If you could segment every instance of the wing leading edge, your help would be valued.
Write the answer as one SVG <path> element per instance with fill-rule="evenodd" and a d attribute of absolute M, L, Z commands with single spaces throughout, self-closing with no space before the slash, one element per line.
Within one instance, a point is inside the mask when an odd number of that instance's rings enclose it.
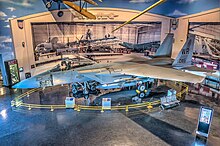
<path fill-rule="evenodd" d="M 188 73 L 178 70 L 170 68 L 166 68 L 157 66 L 154 66 L 146 64 L 134 64 L 130 66 L 128 65 L 127 65 L 123 68 L 122 66 L 122 70 L 121 73 L 136 76 L 140 76 L 153 78 L 160 79 L 175 81 L 187 82 L 194 83 L 201 83 L 204 79 L 204 77 L 199 76 Z"/>
<path fill-rule="evenodd" d="M 65 4 L 79 13 L 86 17 L 90 19 L 96 19 L 96 16 L 89 12 L 85 9 L 83 9 L 79 6 L 69 1 L 63 1 L 64 5 Z"/>

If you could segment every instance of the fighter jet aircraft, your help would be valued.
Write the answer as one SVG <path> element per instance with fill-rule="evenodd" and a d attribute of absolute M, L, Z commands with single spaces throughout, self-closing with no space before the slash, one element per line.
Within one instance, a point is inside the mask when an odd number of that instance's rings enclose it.
<path fill-rule="evenodd" d="M 156 48 L 157 49 L 160 45 L 160 41 L 156 41 L 152 42 L 139 44 L 133 44 L 125 42 L 118 44 L 120 45 L 129 49 L 130 49 L 135 52 L 143 52 L 145 50 L 150 50 L 152 48 Z"/>
<path fill-rule="evenodd" d="M 146 77 L 158 79 L 186 82 L 195 83 L 200 83 L 203 81 L 204 77 L 199 76 L 184 72 L 180 70 L 175 69 L 162 66 L 165 65 L 172 64 L 173 67 L 178 67 L 181 65 L 185 66 L 189 64 L 189 59 L 191 52 L 189 51 L 192 46 L 194 37 L 190 36 L 187 41 L 180 53 L 173 63 L 172 59 L 167 57 L 167 61 L 166 59 L 165 62 L 162 62 L 164 56 L 171 54 L 172 44 L 166 44 L 171 41 L 174 35 L 169 33 L 167 37 L 160 47 L 157 52 L 155 58 L 150 60 L 145 58 L 141 58 L 140 56 L 136 56 L 132 54 L 126 58 L 120 58 L 121 61 L 117 61 L 112 63 L 102 64 L 95 64 L 83 67 L 62 71 L 58 68 L 51 70 L 24 80 L 17 84 L 12 87 L 17 88 L 35 88 L 52 86 L 64 84 L 77 83 L 84 83 L 93 81 L 99 84 L 107 84 L 112 83 L 117 80 L 122 78 L 135 77 Z M 155 66 L 155 59 L 157 62 L 159 58 L 162 63 L 157 63 Z M 161 50 L 164 49 L 164 51 Z"/>

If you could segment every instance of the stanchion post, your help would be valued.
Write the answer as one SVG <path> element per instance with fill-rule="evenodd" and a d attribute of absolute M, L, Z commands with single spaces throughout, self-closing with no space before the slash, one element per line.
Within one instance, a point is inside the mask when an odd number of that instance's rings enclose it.
<path fill-rule="evenodd" d="M 51 108 L 51 112 L 55 111 L 54 110 L 52 105 Z"/>
<path fill-rule="evenodd" d="M 148 109 L 152 109 L 153 107 L 151 104 L 151 102 L 148 102 L 147 107 Z"/>
<path fill-rule="evenodd" d="M 31 110 L 31 106 L 29 104 L 28 110 Z"/>
<path fill-rule="evenodd" d="M 77 106 L 77 111 L 80 112 L 80 106 Z"/>
<path fill-rule="evenodd" d="M 104 111 L 103 106 L 101 109 L 102 114 Z"/>
<path fill-rule="evenodd" d="M 128 112 L 129 110 L 129 108 L 127 104 L 126 106 L 126 110 L 124 111 Z"/>
<path fill-rule="evenodd" d="M 74 110 L 76 110 L 77 112 L 77 107 L 78 109 L 77 105 L 74 105 Z"/>

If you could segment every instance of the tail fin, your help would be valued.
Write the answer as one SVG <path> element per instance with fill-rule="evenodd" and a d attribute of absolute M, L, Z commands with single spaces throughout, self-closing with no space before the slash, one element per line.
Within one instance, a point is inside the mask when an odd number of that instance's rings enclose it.
<path fill-rule="evenodd" d="M 170 33 L 168 33 L 166 37 L 160 46 L 157 50 L 154 56 L 155 57 L 164 56 L 171 57 L 172 50 L 173 38 L 174 34 Z"/>
<path fill-rule="evenodd" d="M 172 66 L 175 68 L 181 68 L 189 66 L 191 66 L 192 60 L 193 51 L 194 45 L 195 35 L 191 34 L 190 35 L 189 33 L 188 38 L 186 42 L 183 47 L 179 53 L 177 57 L 173 63 Z"/>

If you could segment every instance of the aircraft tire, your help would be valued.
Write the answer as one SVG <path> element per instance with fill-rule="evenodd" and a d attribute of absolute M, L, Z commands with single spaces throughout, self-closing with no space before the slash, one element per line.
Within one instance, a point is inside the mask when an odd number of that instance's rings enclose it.
<path fill-rule="evenodd" d="M 96 86 L 95 85 L 91 85 L 90 89 L 91 91 L 95 91 L 96 90 Z"/>
<path fill-rule="evenodd" d="M 84 97 L 86 99 L 90 98 L 89 97 L 89 94 L 85 94 Z"/>
<path fill-rule="evenodd" d="M 78 91 L 75 85 L 72 85 L 72 92 L 73 94 L 77 94 L 78 92 Z"/>
<path fill-rule="evenodd" d="M 139 95 L 139 98 L 144 98 L 145 97 L 145 93 L 143 92 L 142 91 Z"/>
<path fill-rule="evenodd" d="M 143 84 L 139 86 L 138 89 L 139 91 L 143 92 L 145 89 L 146 88 L 145 85 L 143 85 Z"/>
<path fill-rule="evenodd" d="M 69 96 L 72 97 L 73 97 L 73 93 L 71 92 L 69 92 Z"/>

